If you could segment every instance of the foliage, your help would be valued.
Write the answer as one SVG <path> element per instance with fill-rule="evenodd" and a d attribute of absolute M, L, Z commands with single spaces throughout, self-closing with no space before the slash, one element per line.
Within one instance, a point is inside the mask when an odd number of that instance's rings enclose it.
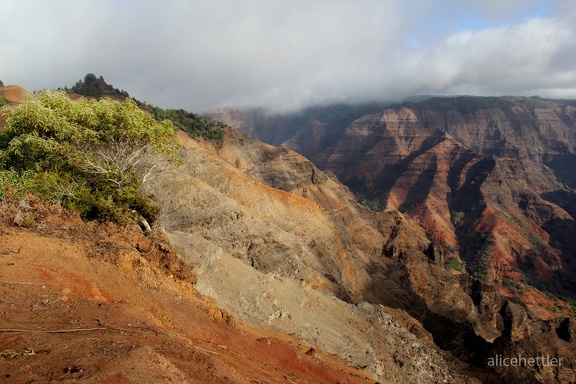
<path fill-rule="evenodd" d="M 565 100 L 545 99 L 537 96 L 529 97 L 516 97 L 512 96 L 494 97 L 466 96 L 457 96 L 455 97 L 434 97 L 418 102 L 405 102 L 400 105 L 396 105 L 394 108 L 409 107 L 419 111 L 425 110 L 448 111 L 457 111 L 462 114 L 474 114 L 480 110 L 495 109 L 509 110 L 515 106 L 520 106 L 532 111 L 536 108 L 562 107 L 568 105 L 576 105 L 575 100 Z"/>
<path fill-rule="evenodd" d="M 9 104 L 9 101 L 7 99 L 0 97 L 0 108 L 4 106 Z"/>
<path fill-rule="evenodd" d="M 572 297 L 566 299 L 568 307 L 570 311 L 571 315 L 571 317 L 576 318 L 576 299 Z"/>
<path fill-rule="evenodd" d="M 576 294 L 573 289 L 560 288 L 556 286 L 547 284 L 541 281 L 538 281 L 531 278 L 526 278 L 521 281 L 522 283 L 530 287 L 554 303 L 552 307 L 547 307 L 548 310 L 552 310 L 554 312 L 566 310 L 570 312 L 570 316 L 576 318 Z M 558 307 L 555 310 L 554 307 Z"/>
<path fill-rule="evenodd" d="M 208 120 L 201 116 L 181 109 L 164 109 L 133 99 L 139 108 L 146 110 L 158 121 L 170 120 L 179 128 L 186 132 L 193 137 L 202 137 L 208 140 L 221 141 L 224 135 L 224 123 Z M 90 73 L 85 76 L 84 80 L 78 81 L 72 88 L 67 91 L 90 97 L 99 99 L 103 96 L 114 96 L 123 99 L 128 98 L 129 94 L 125 91 L 121 91 L 106 83 L 102 76 L 98 77 Z"/>
<path fill-rule="evenodd" d="M 74 102 L 63 92 L 44 91 L 38 94 L 29 96 L 25 103 L 14 109 L 3 108 L 2 113 L 7 114 L 6 129 L 0 132 L 0 194 L 3 198 L 8 191 L 20 194 L 32 193 L 77 211 L 86 219 L 98 219 L 122 224 L 135 221 L 142 217 L 151 222 L 157 217 L 159 209 L 153 198 L 142 193 L 141 187 L 147 176 L 156 155 L 173 153 L 177 148 L 173 126 L 170 121 L 159 122 L 143 111 L 130 99 L 120 102 L 104 99 L 99 101 L 82 98 Z"/>
<path fill-rule="evenodd" d="M 445 261 L 445 265 L 457 271 L 464 272 L 465 272 L 465 267 L 464 263 L 459 261 L 457 258 L 451 257 L 446 260 Z"/>
<path fill-rule="evenodd" d="M 0 87 L 4 87 L 5 86 L 3 82 L 0 80 Z"/>
<path fill-rule="evenodd" d="M 90 73 L 85 76 L 84 80 L 79 81 L 69 90 L 80 95 L 98 98 L 105 95 L 112 96 L 117 96 L 123 98 L 127 98 L 130 96 L 126 91 L 120 90 L 111 86 L 105 82 L 102 76 L 97 77 L 96 75 Z"/>
<path fill-rule="evenodd" d="M 382 210 L 379 197 L 375 195 L 369 198 L 362 199 L 359 204 L 361 204 L 372 210 L 372 211 L 379 212 Z"/>
<path fill-rule="evenodd" d="M 479 232 L 477 235 L 477 240 L 479 244 L 478 250 L 474 258 L 470 261 L 469 266 L 469 271 L 472 276 L 482 281 L 487 281 L 489 276 L 488 271 L 490 267 L 489 257 L 491 248 L 494 244 L 494 237 L 492 234 L 485 232 Z"/>
<path fill-rule="evenodd" d="M 465 213 L 460 211 L 455 211 L 451 212 L 451 221 L 452 223 L 455 227 L 459 225 L 462 221 L 464 219 Z"/>
<path fill-rule="evenodd" d="M 369 114 L 381 112 L 383 110 L 390 104 L 388 103 L 375 103 L 349 104 L 343 103 L 321 106 L 315 106 L 309 107 L 303 110 L 300 115 L 300 125 L 307 123 L 311 120 L 317 120 L 327 124 L 330 128 L 330 130 L 338 130 L 343 129 L 351 125 L 354 121 L 363 116 Z"/>
<path fill-rule="evenodd" d="M 194 138 L 199 137 L 219 142 L 221 141 L 224 135 L 223 127 L 227 126 L 223 123 L 209 120 L 197 114 L 192 113 L 182 109 L 164 109 L 137 101 L 139 107 L 148 111 L 159 121 L 166 119 L 170 119 L 174 124 Z"/>
<path fill-rule="evenodd" d="M 524 291 L 524 287 L 523 286 L 520 282 L 513 279 L 509 277 L 504 277 L 503 280 L 503 285 L 514 293 L 519 294 L 520 294 Z"/>

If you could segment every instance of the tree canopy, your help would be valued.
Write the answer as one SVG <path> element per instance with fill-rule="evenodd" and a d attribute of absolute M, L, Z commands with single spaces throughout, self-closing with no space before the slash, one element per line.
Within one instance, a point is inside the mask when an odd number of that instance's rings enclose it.
<path fill-rule="evenodd" d="M 128 92 L 115 88 L 111 85 L 107 84 L 102 76 L 97 77 L 97 76 L 91 73 L 88 73 L 83 80 L 78 81 L 71 89 L 72 92 L 82 95 L 97 98 L 99 98 L 104 95 L 121 97 L 122 98 L 128 98 L 129 96 Z"/>
<path fill-rule="evenodd" d="M 181 109 L 165 109 L 134 99 L 134 101 L 140 108 L 149 112 L 159 121 L 167 119 L 171 120 L 178 128 L 186 132 L 193 137 L 200 137 L 220 143 L 224 135 L 223 129 L 226 125 L 220 122 L 211 121 L 197 114 Z M 88 73 L 83 80 L 78 81 L 71 89 L 66 88 L 67 92 L 75 93 L 84 96 L 99 99 L 103 96 L 109 96 L 122 99 L 128 98 L 129 94 L 125 91 L 115 88 L 111 85 L 106 83 L 103 77 Z"/>
<path fill-rule="evenodd" d="M 172 122 L 168 120 L 160 122 L 142 110 L 130 99 L 120 102 L 106 99 L 98 100 L 83 98 L 73 101 L 63 92 L 44 91 L 38 94 L 30 95 L 25 102 L 16 108 L 4 107 L 0 112 L 7 115 L 6 126 L 0 133 L 0 196 L 5 196 L 7 191 L 18 194 L 33 193 L 77 211 L 86 219 L 96 219 L 124 224 L 143 218 L 152 223 L 160 212 L 152 196 L 144 195 L 141 186 L 152 166 L 155 156 L 173 153 L 178 147 Z"/>

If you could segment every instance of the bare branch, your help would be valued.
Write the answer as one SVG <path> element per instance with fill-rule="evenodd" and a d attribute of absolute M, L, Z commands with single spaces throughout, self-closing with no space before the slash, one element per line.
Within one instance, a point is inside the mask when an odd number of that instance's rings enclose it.
<path fill-rule="evenodd" d="M 150 180 L 154 179 L 155 175 L 150 176 L 152 171 L 156 166 L 158 164 L 154 164 L 151 168 L 149 168 L 147 172 L 144 176 L 143 179 L 143 183 L 144 183 Z"/>

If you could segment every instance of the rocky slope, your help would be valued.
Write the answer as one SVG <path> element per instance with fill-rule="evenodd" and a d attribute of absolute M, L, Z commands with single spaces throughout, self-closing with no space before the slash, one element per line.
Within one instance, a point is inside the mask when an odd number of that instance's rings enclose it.
<path fill-rule="evenodd" d="M 145 237 L 137 227 L 133 229 L 94 223 L 84 223 L 75 215 L 56 206 L 30 198 L 17 201 L 3 201 L 0 205 L 0 310 L 0 381 L 8 383 L 80 383 L 232 383 L 267 382 L 331 383 L 335 382 L 374 383 L 365 374 L 347 365 L 335 356 L 321 353 L 307 354 L 311 346 L 292 337 L 243 325 L 198 292 L 193 286 L 195 278 L 163 237 Z M 18 216 L 23 216 L 35 225 L 18 226 Z"/>
<path fill-rule="evenodd" d="M 571 236 L 576 230 L 576 203 L 574 165 L 576 142 L 576 103 L 535 98 L 488 98 L 461 97 L 457 98 L 434 98 L 421 102 L 390 106 L 371 113 L 352 109 L 340 119 L 330 120 L 320 113 L 304 112 L 294 116 L 283 116 L 284 125 L 274 126 L 279 117 L 259 121 L 252 127 L 253 119 L 246 117 L 242 120 L 240 111 L 235 111 L 231 120 L 223 110 L 213 116 L 234 126 L 241 121 L 239 128 L 260 138 L 272 137 L 270 132 L 264 137 L 261 132 L 280 131 L 273 136 L 282 137 L 283 141 L 274 143 L 296 150 L 308 157 L 320 168 L 332 172 L 360 198 L 385 211 L 397 209 L 418 220 L 442 249 L 446 258 L 454 258 L 452 265 L 465 262 L 469 272 L 484 280 L 499 283 L 511 294 L 534 306 L 542 305 L 554 310 L 531 286 L 574 300 L 576 269 L 576 245 Z"/>
<path fill-rule="evenodd" d="M 159 161 L 147 174 L 145 188 L 156 196 L 163 211 L 158 223 L 179 252 L 179 259 L 164 238 L 145 237 L 137 230 L 81 223 L 58 207 L 45 207 L 33 200 L 4 200 L 2 243 L 2 283 L 4 294 L 0 307 L 5 327 L 0 334 L 10 358 L 4 378 L 17 382 L 33 380 L 104 382 L 140 382 L 148 380 L 171 382 L 409 382 L 414 383 L 451 382 L 563 383 L 575 381 L 576 348 L 574 320 L 564 315 L 548 316 L 536 305 L 527 305 L 495 285 L 447 267 L 444 246 L 412 218 L 394 209 L 376 213 L 357 203 L 357 197 L 333 177 L 290 149 L 269 146 L 228 128 L 222 142 L 209 142 L 179 133 L 181 166 Z M 562 358 L 562 365 L 507 367 L 489 363 L 496 356 L 513 356 Z M 450 137 L 441 132 L 427 143 L 446 142 Z M 72 347 L 65 337 L 76 331 L 80 336 Z M 470 149 L 461 156 L 471 154 L 481 164 L 483 157 Z M 347 133 L 347 115 L 337 120 Z M 41 353 L 30 355 L 28 346 Z"/>
<path fill-rule="evenodd" d="M 446 267 L 441 249 L 416 222 L 396 210 L 377 214 L 358 204 L 349 190 L 301 156 L 287 149 L 268 146 L 229 129 L 221 146 L 181 136 L 183 166 L 175 167 L 167 163 L 155 169 L 155 177 L 146 184 L 165 211 L 160 223 L 198 277 L 198 289 L 244 321 L 263 328 L 295 335 L 319 350 L 337 354 L 385 382 L 471 382 L 477 379 L 487 382 L 548 382 L 573 380 L 572 357 L 575 343 L 559 336 L 558 330 L 572 327 L 572 322 L 561 317 L 541 321 L 537 311 L 506 297 L 496 288 Z M 571 362 L 564 366 L 537 370 L 490 369 L 487 365 L 491 355 L 517 353 L 529 354 L 536 351 L 559 355 Z"/>
<path fill-rule="evenodd" d="M 260 382 L 283 383 L 374 383 L 372 377 L 333 354 L 327 354 L 292 336 L 243 324 L 194 288 L 196 277 L 178 255 L 165 233 L 157 232 L 144 235 L 138 225 L 133 228 L 94 222 L 82 222 L 77 214 L 32 196 L 16 197 L 9 190 L 0 202 L 0 381 L 8 383 L 150 383 L 241 383 Z M 17 86 L 0 87 L 0 96 L 14 105 L 21 103 L 28 92 Z"/>

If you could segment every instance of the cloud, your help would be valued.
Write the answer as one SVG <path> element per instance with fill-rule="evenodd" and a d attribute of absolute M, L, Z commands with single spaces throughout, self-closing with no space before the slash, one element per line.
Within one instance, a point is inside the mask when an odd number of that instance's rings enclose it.
<path fill-rule="evenodd" d="M 450 5 L 458 7 L 458 13 L 465 12 L 468 10 L 472 10 L 492 21 L 513 20 L 521 20 L 535 11 L 541 11 L 546 8 L 546 3 L 539 0 L 469 0 L 467 1 L 455 2 Z"/>
<path fill-rule="evenodd" d="M 567 58 L 558 58 L 557 55 L 563 55 L 566 48 L 572 46 L 573 34 L 555 20 L 532 19 L 518 25 L 493 28 L 488 28 L 479 32 L 467 31 L 452 34 L 431 49 L 408 57 L 412 62 L 409 68 L 411 72 L 417 74 L 414 83 L 415 90 L 421 88 L 428 92 L 441 93 L 520 94 L 528 94 L 538 91 L 544 91 L 548 87 L 555 88 L 561 86 L 563 81 L 567 79 L 564 71 L 558 71 L 559 65 L 553 63 L 555 57 L 560 61 L 565 63 Z M 565 84 L 573 88 L 575 83 Z M 405 72 L 403 78 L 409 75 Z"/>
<path fill-rule="evenodd" d="M 569 1 L 557 0 L 548 8 L 539 0 L 458 1 L 300 0 L 219 0 L 213 1 L 189 0 L 145 1 L 129 0 L 3 0 L 0 4 L 0 24 L 5 32 L 0 42 L 0 78 L 6 83 L 17 83 L 31 90 L 71 85 L 90 71 L 100 75 L 116 87 L 127 90 L 135 97 L 161 106 L 200 111 L 222 106 L 267 106 L 279 109 L 294 109 L 305 105 L 338 101 L 383 100 L 423 93 L 446 94 L 539 94 L 546 96 L 576 97 L 576 70 L 572 65 L 576 51 L 573 11 Z"/>

